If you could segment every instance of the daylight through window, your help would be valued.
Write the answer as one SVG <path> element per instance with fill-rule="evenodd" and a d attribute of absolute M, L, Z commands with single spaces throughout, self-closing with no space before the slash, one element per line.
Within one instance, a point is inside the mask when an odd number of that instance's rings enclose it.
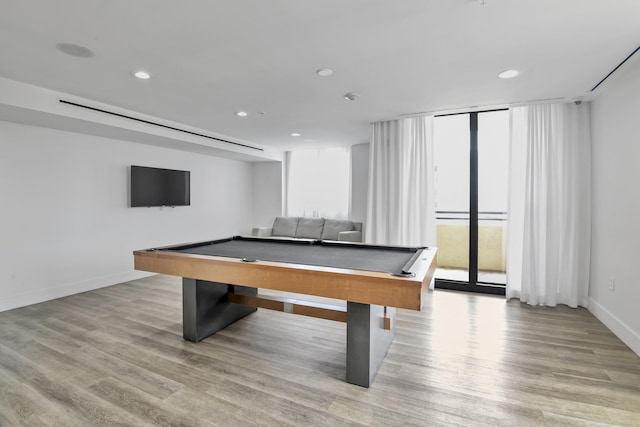
<path fill-rule="evenodd" d="M 287 158 L 288 169 L 287 180 L 287 216 L 295 216 L 335 218 L 344 219 L 348 218 L 349 212 L 350 178 L 350 149 L 343 147 L 312 150 L 305 150 L 289 152 Z"/>

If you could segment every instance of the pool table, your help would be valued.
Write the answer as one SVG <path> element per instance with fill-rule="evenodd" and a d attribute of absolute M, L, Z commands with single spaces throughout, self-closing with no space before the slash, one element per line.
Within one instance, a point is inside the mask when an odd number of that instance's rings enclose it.
<path fill-rule="evenodd" d="M 394 316 L 396 308 L 420 310 L 435 269 L 436 248 L 389 246 L 344 242 L 297 239 L 265 238 L 235 236 L 230 238 L 134 251 L 135 269 L 183 277 L 183 334 L 185 339 L 196 342 L 201 340 L 260 308 L 270 309 L 333 320 L 347 322 L 347 351 L 346 382 L 366 387 L 370 386 L 392 342 L 395 330 Z M 346 301 L 346 307 L 258 294 L 258 288 L 337 299 Z"/>

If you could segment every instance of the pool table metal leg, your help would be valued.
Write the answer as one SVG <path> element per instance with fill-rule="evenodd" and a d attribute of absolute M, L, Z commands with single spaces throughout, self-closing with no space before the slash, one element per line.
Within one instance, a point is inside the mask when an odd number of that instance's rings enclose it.
<path fill-rule="evenodd" d="M 186 340 L 197 342 L 211 335 L 243 317 L 256 311 L 256 308 L 227 302 L 227 294 L 231 292 L 252 295 L 257 295 L 257 289 L 240 286 L 187 278 L 183 278 L 183 335 Z"/>
<path fill-rule="evenodd" d="M 369 387 L 382 363 L 391 344 L 395 333 L 395 321 L 391 320 L 391 330 L 384 330 L 384 321 L 385 315 L 383 306 L 347 302 L 347 382 L 365 387 Z M 394 319 L 396 308 L 387 307 L 387 318 Z"/>

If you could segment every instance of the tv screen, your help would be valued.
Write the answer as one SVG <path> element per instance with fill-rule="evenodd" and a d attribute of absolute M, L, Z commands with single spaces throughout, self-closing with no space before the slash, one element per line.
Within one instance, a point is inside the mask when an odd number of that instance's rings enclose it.
<path fill-rule="evenodd" d="M 186 206 L 190 205 L 190 171 L 185 171 L 131 165 L 131 207 L 172 206 Z"/>

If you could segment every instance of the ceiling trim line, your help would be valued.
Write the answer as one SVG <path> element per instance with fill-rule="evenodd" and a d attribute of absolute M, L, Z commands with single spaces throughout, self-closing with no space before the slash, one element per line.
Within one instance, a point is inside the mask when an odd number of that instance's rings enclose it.
<path fill-rule="evenodd" d="M 639 46 L 630 54 L 612 70 L 599 82 L 591 89 L 591 92 L 595 91 L 599 86 L 603 83 L 616 71 L 635 54 L 640 50 L 640 46 Z"/>
<path fill-rule="evenodd" d="M 69 101 L 61 99 L 58 99 L 60 103 L 82 108 L 131 120 L 168 129 L 181 132 L 192 135 L 210 139 L 255 150 L 264 151 L 263 148 L 256 147 L 249 145 L 223 139 L 216 137 L 171 126 L 163 124 L 118 113 Z"/>

